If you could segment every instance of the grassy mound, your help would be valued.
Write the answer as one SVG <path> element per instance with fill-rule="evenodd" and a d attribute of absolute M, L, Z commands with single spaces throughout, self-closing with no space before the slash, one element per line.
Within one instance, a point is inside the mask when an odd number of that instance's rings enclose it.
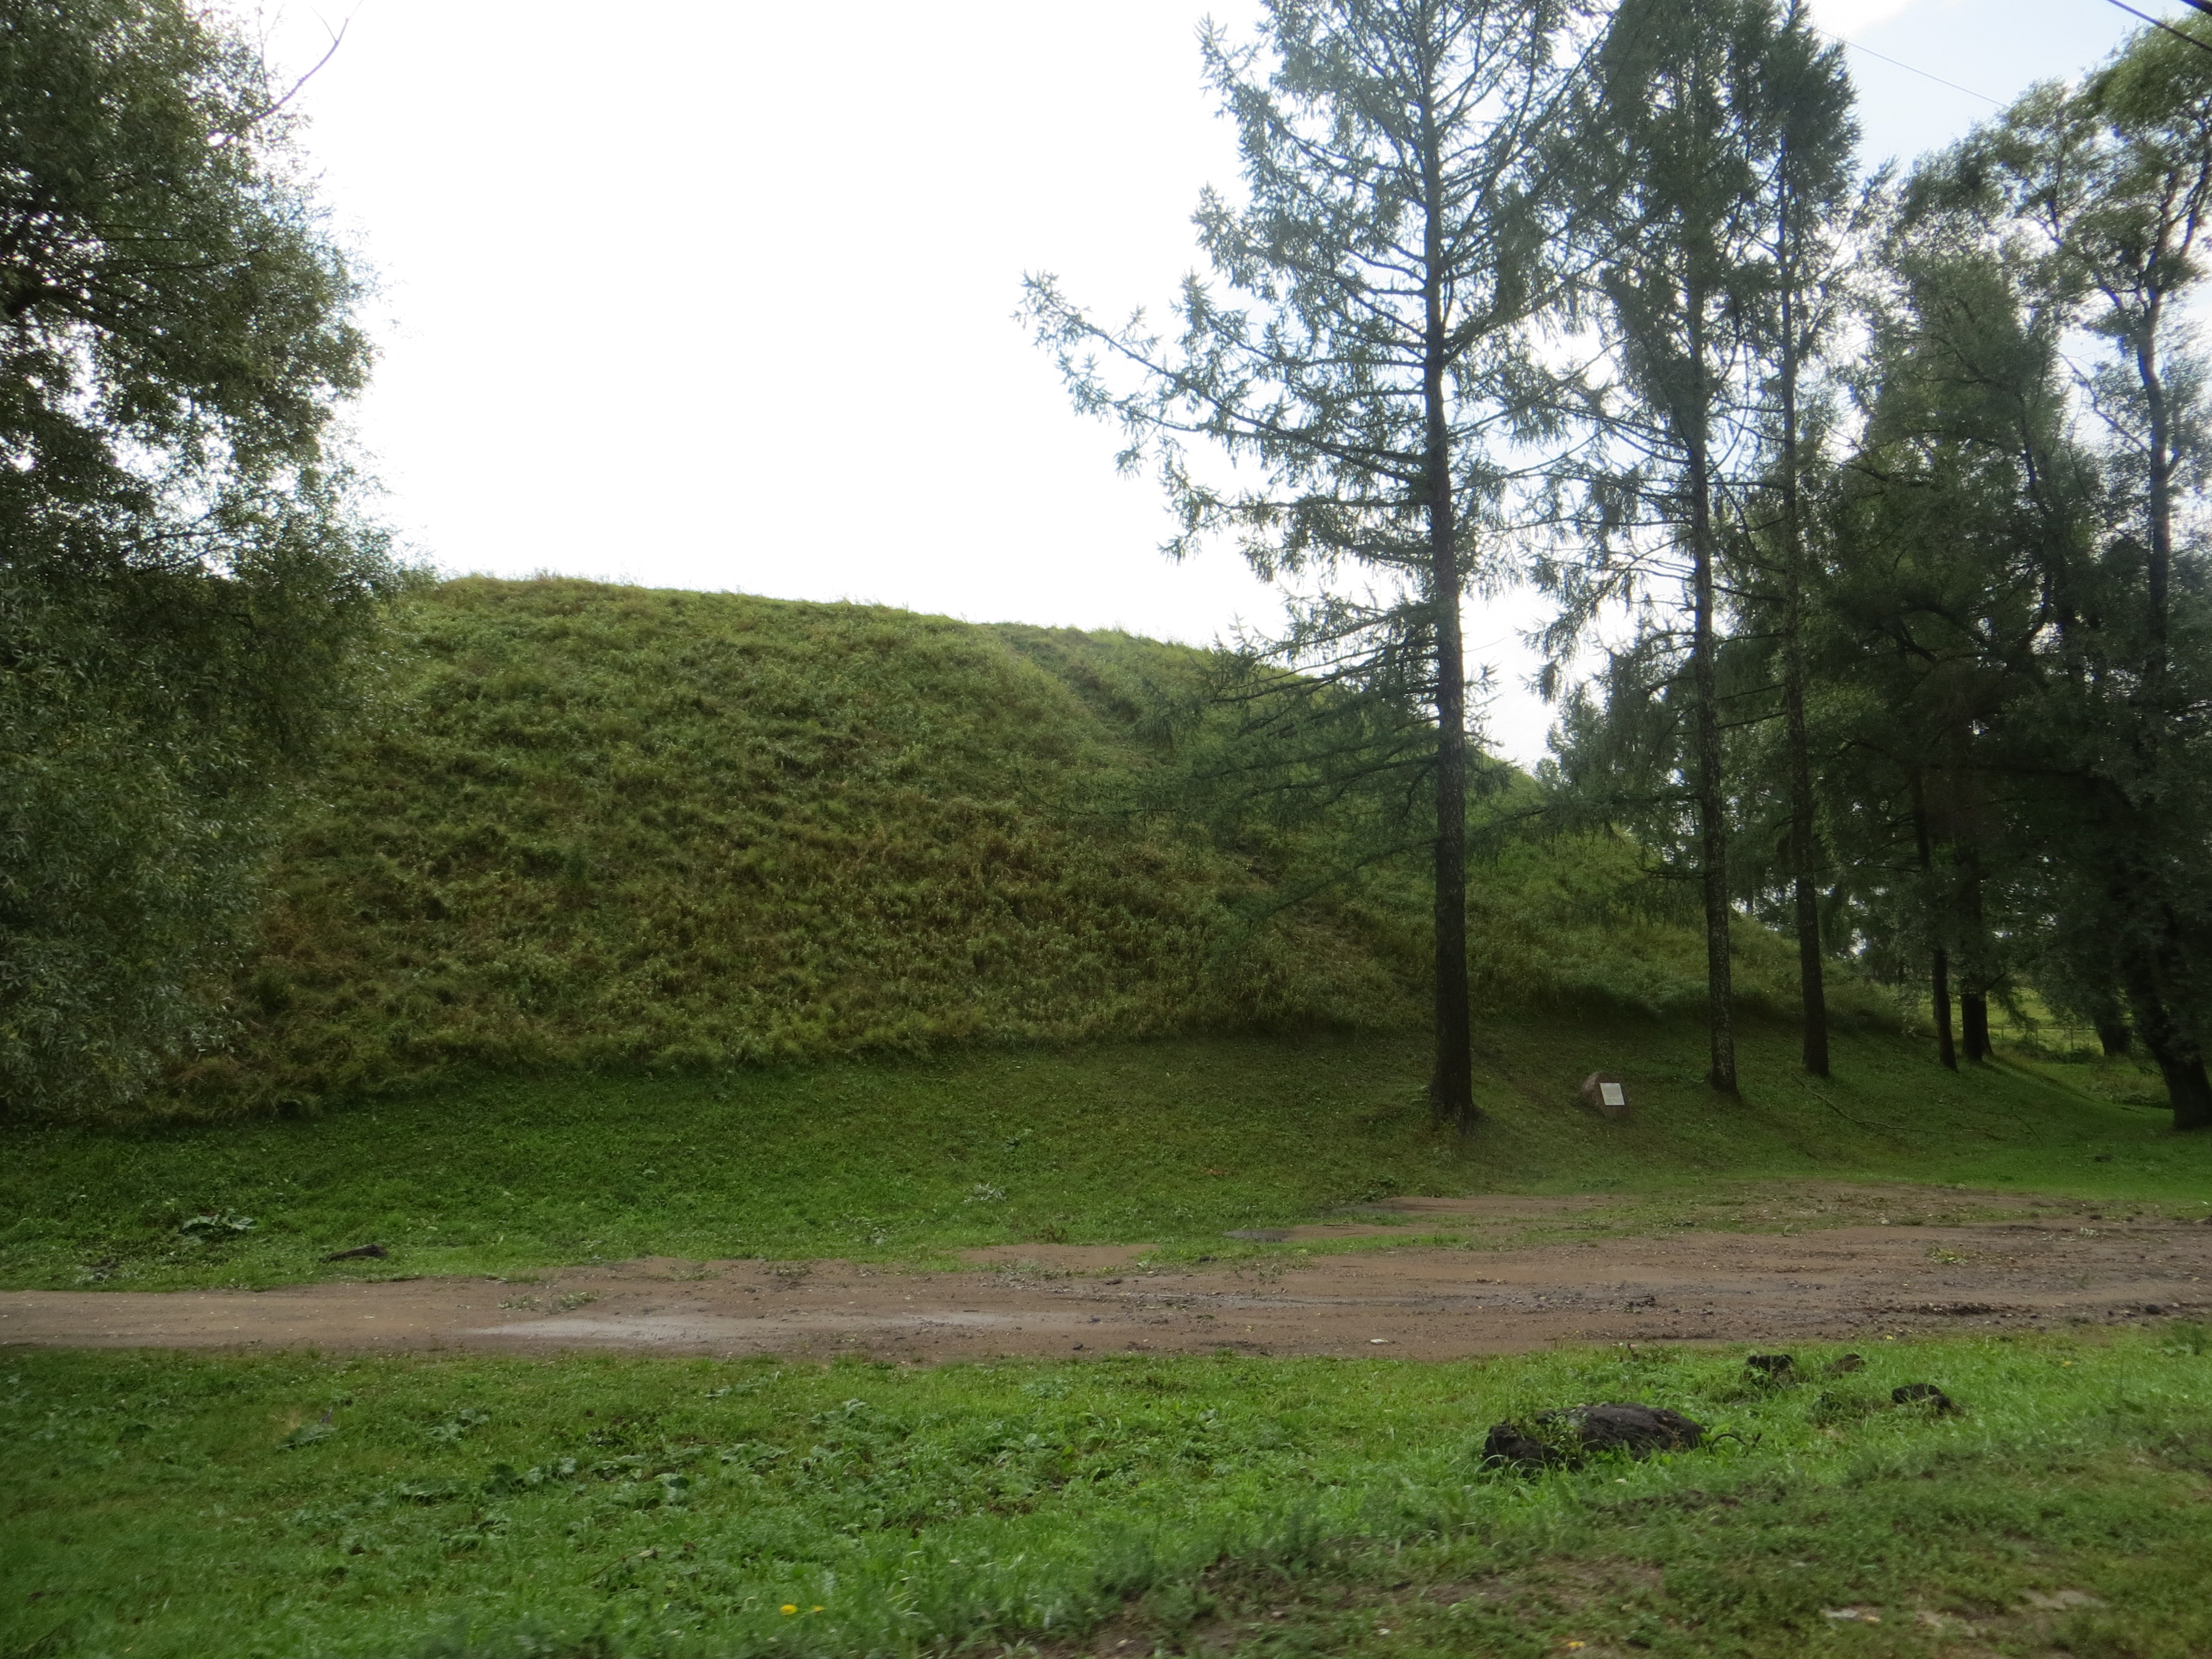
<path fill-rule="evenodd" d="M 714 1066 L 963 1041 L 1055 1040 L 1320 1015 L 1384 1022 L 1404 1012 L 1404 990 L 1340 918 L 1310 915 L 1257 932 L 1236 927 L 1230 903 L 1254 878 L 1219 855 L 1116 812 L 1116 793 L 1140 757 L 1098 706 L 988 629 L 885 611 L 547 581 L 447 583 L 416 608 L 386 717 L 329 775 L 282 865 L 262 957 L 242 988 L 243 1041 L 184 1079 L 200 1092 L 309 1097 L 475 1066 Z M 1116 639 L 1093 653 L 1144 649 Z"/>
<path fill-rule="evenodd" d="M 382 713 L 323 777 L 282 859 L 259 957 L 238 984 L 236 1040 L 181 1071 L 175 1088 L 205 1109 L 312 1101 L 470 1072 L 632 1067 L 691 1071 L 863 1052 L 1322 1025 L 1386 1032 L 1424 1023 L 1427 921 L 1416 830 L 1397 860 L 1369 860 L 1358 799 L 1291 824 L 1264 799 L 1200 820 L 1161 807 L 1177 774 L 1235 742 L 1199 696 L 1209 654 L 1118 635 L 972 625 L 883 609 L 542 580 L 464 580 L 437 586 L 408 611 Z M 1474 968 L 1482 1005 L 1689 1008 L 1701 994 L 1702 945 L 1654 901 L 1626 843 L 1503 847 L 1475 879 Z M 1782 942 L 1745 928 L 1747 994 L 1786 1005 L 1790 960 Z M 1201 713 L 1178 733 L 1160 719 L 1176 702 Z"/>

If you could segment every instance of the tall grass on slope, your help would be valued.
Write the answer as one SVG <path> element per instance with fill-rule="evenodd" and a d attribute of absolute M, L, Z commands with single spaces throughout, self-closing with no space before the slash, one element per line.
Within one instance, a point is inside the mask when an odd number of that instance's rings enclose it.
<path fill-rule="evenodd" d="M 413 652 L 391 719 L 333 769 L 282 864 L 261 959 L 243 988 L 244 1036 L 234 1053 L 190 1068 L 184 1090 L 222 1099 L 304 1098 L 472 1067 L 632 1065 L 689 1068 L 970 1041 L 1060 1040 L 1278 1021 L 1403 1019 L 1405 989 L 1321 913 L 1300 911 L 1260 932 L 1240 927 L 1227 903 L 1254 878 L 1212 851 L 1109 811 L 1135 750 L 1069 687 L 978 627 L 872 608 L 617 588 L 566 580 L 470 581 L 444 584 L 410 617 Z"/>
<path fill-rule="evenodd" d="M 1236 711 L 1205 696 L 1221 657 L 1119 635 L 968 624 L 882 609 L 541 580 L 447 582 L 412 603 L 385 714 L 326 774 L 280 860 L 259 957 L 238 983 L 236 1040 L 179 1070 L 174 1091 L 198 1111 L 309 1102 L 470 1073 L 618 1068 L 688 1072 L 852 1054 L 1255 1029 L 1411 1030 L 1425 1021 L 1429 920 L 1420 816 L 1382 799 L 1402 777 L 1329 790 L 1321 809 L 1285 813 L 1299 758 L 1252 745 Z M 1503 835 L 1474 878 L 1472 955 L 1480 1007 L 1597 1008 L 1665 1014 L 1698 1006 L 1703 946 L 1617 838 L 1524 844 Z M 1778 939 L 1745 927 L 1742 981 L 1749 1001 L 1787 1004 L 1790 958 Z M 1501 826 L 1532 786 L 1519 779 L 1490 808 Z M 1227 768 L 1243 781 L 1225 792 L 1200 780 Z M 1180 732 L 1163 711 L 1197 710 Z"/>

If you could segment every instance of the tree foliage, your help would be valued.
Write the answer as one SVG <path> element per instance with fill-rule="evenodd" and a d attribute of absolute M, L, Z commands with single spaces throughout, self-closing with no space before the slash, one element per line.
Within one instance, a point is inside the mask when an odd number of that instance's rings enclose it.
<path fill-rule="evenodd" d="M 1989 1058 L 1995 1007 L 2027 1020 L 2033 1004 L 2089 1020 L 2114 1052 L 2139 1040 L 2162 1072 L 2181 1127 L 2212 1124 L 2212 854 L 2202 828 L 2212 806 L 2212 666 L 2201 500 L 2212 465 L 2205 370 L 2190 326 L 2212 182 L 2212 23 L 2144 33 L 2079 84 L 2044 86 L 1906 177 L 1857 177 L 1849 77 L 1798 0 L 1616 0 L 1586 10 L 1417 0 L 1275 0 L 1257 46 L 1206 38 L 1207 64 L 1243 143 L 1246 200 L 1207 197 L 1196 220 L 1218 282 L 1187 281 L 1174 339 L 1095 324 L 1048 279 L 1032 280 L 1030 311 L 1084 409 L 1123 422 L 1128 465 L 1152 458 L 1182 519 L 1172 552 L 1225 531 L 1262 574 L 1316 586 L 1224 696 L 1252 709 L 1220 774 L 1267 777 L 1290 809 L 1401 769 L 1433 778 L 1438 1060 L 1431 1097 L 1448 1112 L 1464 1023 L 1466 736 L 1461 594 L 1519 538 L 1541 544 L 1531 568 L 1558 599 L 1546 685 L 1565 700 L 1542 799 L 1501 817 L 1629 831 L 1653 872 L 1701 896 L 1712 1085 L 1729 1092 L 1743 916 L 1796 933 L 1804 1067 L 1826 1074 L 1830 969 L 1839 957 L 1927 1002 L 1943 1064 Z M 1369 723 L 1346 687 L 1400 711 Z M 1220 474 L 1192 459 L 1208 446 L 1240 465 Z"/>
<path fill-rule="evenodd" d="M 1231 533 L 1261 574 L 1321 585 L 1267 654 L 1427 711 L 1434 740 L 1416 760 L 1431 794 L 1437 1049 L 1430 1096 L 1439 1117 L 1471 1124 L 1466 855 L 1470 744 L 1461 611 L 1509 480 L 1508 441 L 1540 435 L 1547 420 L 1524 332 L 1559 285 L 1550 248 L 1563 202 L 1543 137 L 1565 106 L 1574 38 L 1561 0 L 1267 0 L 1261 40 L 1242 47 L 1210 31 L 1203 41 L 1209 78 L 1237 131 L 1244 175 L 1242 203 L 1209 191 L 1194 220 L 1219 287 L 1194 275 L 1182 285 L 1176 339 L 1159 338 L 1139 316 L 1119 330 L 1097 324 L 1045 276 L 1030 280 L 1028 313 L 1059 359 L 1079 408 L 1119 420 L 1129 439 L 1124 465 L 1153 460 L 1182 525 L 1171 552 L 1216 532 Z M 1224 482 L 1192 460 L 1193 442 L 1243 467 Z"/>
<path fill-rule="evenodd" d="M 1803 380 L 1828 307 L 1818 289 L 1848 190 L 1853 125 L 1838 49 L 1820 46 L 1800 9 L 1759 0 L 1623 0 L 1610 21 L 1571 128 L 1559 139 L 1580 185 L 1577 232 L 1589 250 L 1587 291 L 1607 374 L 1591 403 L 1598 465 L 1575 463 L 1589 488 L 1583 545 L 1546 571 L 1563 605 L 1554 646 L 1571 642 L 1607 605 L 1657 593 L 1641 635 L 1611 678 L 1616 695 L 1664 700 L 1671 736 L 1663 752 L 1647 743 L 1621 751 L 1640 763 L 1647 792 L 1675 796 L 1694 848 L 1684 848 L 1702 895 L 1706 927 L 1712 1085 L 1734 1091 L 1730 842 L 1736 800 L 1723 730 L 1744 718 L 1721 660 L 1731 599 L 1739 616 L 1756 607 L 1749 583 L 1761 562 L 1779 579 L 1766 617 L 1778 629 L 1787 711 L 1794 866 L 1810 863 L 1809 773 L 1802 757 Z M 1815 918 L 1801 905 L 1800 926 L 1815 936 L 1804 957 L 1809 1064 L 1821 1071 L 1825 1021 Z M 1620 709 L 1646 738 L 1657 737 L 1646 714 Z"/>
<path fill-rule="evenodd" d="M 404 580 L 331 435 L 334 407 L 362 385 L 371 352 L 351 314 L 362 291 L 298 173 L 292 123 L 258 54 L 176 0 L 6 0 L 0 3 L 0 1099 L 18 1109 L 91 1109 L 131 1098 L 166 1058 L 208 1039 L 221 1018 L 210 988 L 246 936 L 276 790 L 319 744 L 344 706 L 345 666 L 372 633 L 380 601 Z"/>

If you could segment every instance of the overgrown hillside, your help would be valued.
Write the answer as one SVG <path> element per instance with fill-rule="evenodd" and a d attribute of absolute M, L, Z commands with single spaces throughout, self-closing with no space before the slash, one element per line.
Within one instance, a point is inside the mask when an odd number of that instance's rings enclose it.
<path fill-rule="evenodd" d="M 178 1091 L 208 1106 L 307 1100 L 471 1069 L 585 1066 L 695 1069 L 859 1051 L 1319 1024 L 1385 1030 L 1422 1020 L 1425 902 L 1416 869 L 1385 864 L 1331 884 L 1327 831 L 1212 822 L 1206 830 L 1158 810 L 1158 780 L 1176 758 L 1153 718 L 1165 696 L 1196 685 L 1205 653 L 1120 635 L 972 625 L 887 610 L 584 584 L 469 579 L 441 585 L 410 605 L 383 710 L 322 781 L 283 855 L 259 957 L 240 982 L 234 1040 L 179 1073 Z M 1477 877 L 1475 968 L 1485 1002 L 1605 1004 L 1660 1013 L 1695 1001 L 1702 965 L 1695 936 L 1652 904 L 1626 847 L 1582 842 L 1571 848 L 1511 846 Z M 1787 952 L 1759 934 L 1745 945 L 1748 994 L 1786 999 Z"/>

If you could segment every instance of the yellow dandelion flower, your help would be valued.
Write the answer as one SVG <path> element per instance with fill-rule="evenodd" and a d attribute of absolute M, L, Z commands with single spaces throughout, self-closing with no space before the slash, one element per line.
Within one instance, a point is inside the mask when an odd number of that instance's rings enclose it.
<path fill-rule="evenodd" d="M 810 1607 L 810 1613 L 819 1613 L 824 1610 L 823 1607 L 819 1605 L 816 1605 Z"/>
<path fill-rule="evenodd" d="M 779 1610 L 782 1614 L 788 1615 L 797 1614 L 798 1609 L 796 1604 L 783 1604 Z"/>

